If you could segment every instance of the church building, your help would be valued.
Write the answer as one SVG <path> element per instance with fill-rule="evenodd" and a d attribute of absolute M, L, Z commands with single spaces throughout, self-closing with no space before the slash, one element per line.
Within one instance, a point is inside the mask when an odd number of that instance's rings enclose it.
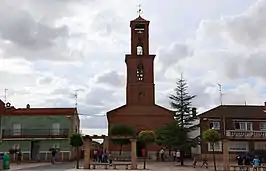
<path fill-rule="evenodd" d="M 156 104 L 155 103 L 155 95 L 154 72 L 154 60 L 156 55 L 149 53 L 149 25 L 150 21 L 146 20 L 140 16 L 130 22 L 131 34 L 131 53 L 125 55 L 125 61 L 127 69 L 126 96 L 126 104 L 107 112 L 108 125 L 108 129 L 115 124 L 125 124 L 131 126 L 135 129 L 136 134 L 143 130 L 154 130 L 159 127 L 163 126 L 167 123 L 174 121 L 173 116 L 173 111 L 170 110 Z M 148 146 L 149 155 L 153 156 L 156 152 L 160 150 L 160 147 L 153 145 Z M 109 142 L 109 150 L 113 152 L 115 151 L 119 151 L 119 147 Z M 137 153 L 139 157 L 141 154 L 141 144 L 137 142 Z M 130 151 L 130 146 L 125 146 L 122 151 Z"/>

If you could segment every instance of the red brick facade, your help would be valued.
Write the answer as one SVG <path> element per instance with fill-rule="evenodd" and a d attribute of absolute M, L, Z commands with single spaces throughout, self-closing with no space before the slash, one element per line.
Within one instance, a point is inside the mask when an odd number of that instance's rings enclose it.
<path fill-rule="evenodd" d="M 108 124 L 108 130 L 112 124 L 125 124 L 134 127 L 136 134 L 142 130 L 153 130 L 164 125 L 169 122 L 173 121 L 173 111 L 171 111 L 155 104 L 155 99 L 154 72 L 154 61 L 155 55 L 149 55 L 149 24 L 150 22 L 140 17 L 130 22 L 131 32 L 131 54 L 126 54 L 125 59 L 127 70 L 126 100 L 126 104 L 111 111 L 107 112 Z M 109 142 L 109 150 L 114 151 L 118 151 L 119 147 L 116 146 Z M 151 145 L 147 148 L 154 151 L 160 148 L 154 145 Z M 130 146 L 122 148 L 124 150 L 130 150 Z"/>

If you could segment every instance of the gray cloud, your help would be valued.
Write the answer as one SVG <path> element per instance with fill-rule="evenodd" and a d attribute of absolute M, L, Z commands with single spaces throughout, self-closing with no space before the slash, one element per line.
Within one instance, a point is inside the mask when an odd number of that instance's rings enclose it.
<path fill-rule="evenodd" d="M 116 87 L 120 87 L 124 85 L 125 79 L 123 75 L 118 73 L 117 71 L 111 70 L 113 71 L 106 72 L 102 74 L 97 76 L 96 79 L 96 83 L 101 83 L 109 85 Z"/>

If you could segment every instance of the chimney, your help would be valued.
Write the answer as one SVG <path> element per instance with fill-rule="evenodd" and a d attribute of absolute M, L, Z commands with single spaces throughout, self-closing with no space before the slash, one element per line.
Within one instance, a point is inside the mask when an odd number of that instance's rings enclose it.
<path fill-rule="evenodd" d="M 27 104 L 26 107 L 28 110 L 30 108 L 30 104 Z"/>

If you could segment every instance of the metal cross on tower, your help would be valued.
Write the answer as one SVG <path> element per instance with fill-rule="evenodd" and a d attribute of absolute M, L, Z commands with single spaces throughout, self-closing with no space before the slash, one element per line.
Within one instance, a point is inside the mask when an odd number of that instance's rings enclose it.
<path fill-rule="evenodd" d="M 141 8 L 141 4 L 139 4 L 138 7 L 138 11 L 137 12 L 140 17 L 143 12 Z"/>

